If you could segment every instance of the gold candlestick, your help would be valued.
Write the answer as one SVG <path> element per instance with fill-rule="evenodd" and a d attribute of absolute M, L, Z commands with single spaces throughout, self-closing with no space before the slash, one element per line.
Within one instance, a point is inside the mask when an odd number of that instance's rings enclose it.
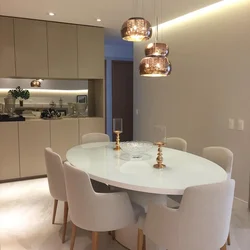
<path fill-rule="evenodd" d="M 166 145 L 162 142 L 157 142 L 153 144 L 158 146 L 158 151 L 156 160 L 157 162 L 157 164 L 153 164 L 155 165 L 152 167 L 159 169 L 165 168 L 167 166 L 163 164 L 162 150 L 162 146 Z"/>
<path fill-rule="evenodd" d="M 121 131 L 114 131 L 114 132 L 116 135 L 116 142 L 114 150 L 120 150 L 121 149 L 120 146 L 120 137 Z"/>

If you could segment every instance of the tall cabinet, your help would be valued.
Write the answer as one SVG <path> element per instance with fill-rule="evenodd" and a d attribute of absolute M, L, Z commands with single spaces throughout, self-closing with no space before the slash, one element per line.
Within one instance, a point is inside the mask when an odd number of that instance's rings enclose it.
<path fill-rule="evenodd" d="M 0 66 L 0 77 L 11 77 L 15 76 L 15 61 L 14 42 L 14 22 L 13 18 L 6 17 L 2 17 L 0 15 Z"/>
<path fill-rule="evenodd" d="M 42 21 L 22 19 L 14 19 L 15 44 L 15 51 L 16 59 L 15 57 L 16 65 L 16 77 L 48 77 L 48 69 L 47 46 L 47 35 L 46 22 Z"/>
<path fill-rule="evenodd" d="M 77 65 L 77 27 L 76 25 L 57 23 L 49 22 L 47 23 L 48 39 L 48 52 L 49 74 L 49 78 L 71 78 L 73 79 L 78 77 L 77 70 L 78 72 Z"/>

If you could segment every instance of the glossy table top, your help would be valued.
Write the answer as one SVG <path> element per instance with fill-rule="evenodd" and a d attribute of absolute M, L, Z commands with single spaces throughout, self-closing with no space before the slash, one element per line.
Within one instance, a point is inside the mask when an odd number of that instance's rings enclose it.
<path fill-rule="evenodd" d="M 157 147 L 153 147 L 142 160 L 129 160 L 129 157 L 122 151 L 113 151 L 114 143 L 88 143 L 90 144 L 79 145 L 72 148 L 68 151 L 66 157 L 69 162 L 77 168 L 83 170 L 89 174 L 92 179 L 114 186 L 131 190 L 157 194 L 182 195 L 186 187 L 221 182 L 227 179 L 227 174 L 220 166 L 204 158 L 189 153 L 167 148 L 163 148 L 163 157 L 166 168 L 162 169 L 156 169 L 152 167 L 156 163 Z"/>

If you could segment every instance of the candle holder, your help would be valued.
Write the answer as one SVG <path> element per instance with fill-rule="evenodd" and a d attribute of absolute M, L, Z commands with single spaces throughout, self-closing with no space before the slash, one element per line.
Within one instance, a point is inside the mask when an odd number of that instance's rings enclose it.
<path fill-rule="evenodd" d="M 123 122 L 122 118 L 114 118 L 113 121 L 113 132 L 116 136 L 116 142 L 114 150 L 118 150 L 122 149 L 120 147 L 120 135 L 123 131 Z"/>
<path fill-rule="evenodd" d="M 162 142 L 157 142 L 153 144 L 158 146 L 158 151 L 156 160 L 157 162 L 157 164 L 154 164 L 153 167 L 159 169 L 165 168 L 167 166 L 163 164 L 162 148 L 162 146 L 166 145 Z"/>

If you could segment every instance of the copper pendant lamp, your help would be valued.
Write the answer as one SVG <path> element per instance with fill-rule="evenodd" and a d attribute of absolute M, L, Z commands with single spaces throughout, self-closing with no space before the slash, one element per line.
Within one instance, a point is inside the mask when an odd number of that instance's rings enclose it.
<path fill-rule="evenodd" d="M 132 17 L 123 23 L 121 30 L 121 35 L 123 40 L 129 41 L 136 42 L 144 41 L 150 39 L 152 36 L 152 29 L 151 25 L 148 21 L 141 17 Z"/>
<path fill-rule="evenodd" d="M 152 43 L 148 44 L 146 48 L 145 49 L 145 55 L 148 56 L 167 56 L 169 53 L 169 48 L 167 44 L 163 43 L 154 42 L 156 43 Z"/>
<path fill-rule="evenodd" d="M 155 56 L 153 57 L 146 57 L 141 60 L 139 70 L 140 70 L 140 74 L 141 76 L 152 77 L 165 77 L 171 74 L 172 67 L 170 62 L 167 57 Z"/>
<path fill-rule="evenodd" d="M 32 81 L 31 81 L 30 85 L 32 86 L 30 87 L 41 87 L 41 82 L 44 80 L 40 79 L 36 79 Z"/>

